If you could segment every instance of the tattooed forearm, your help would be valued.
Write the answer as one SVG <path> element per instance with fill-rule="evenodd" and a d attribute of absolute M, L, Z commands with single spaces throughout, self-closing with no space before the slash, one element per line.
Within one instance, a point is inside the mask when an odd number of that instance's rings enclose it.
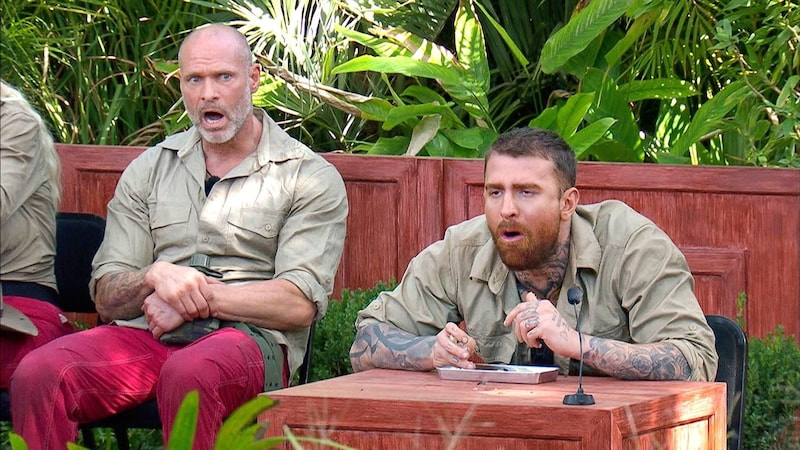
<path fill-rule="evenodd" d="M 96 307 L 99 314 L 103 321 L 108 322 L 115 319 L 128 319 L 142 315 L 141 307 L 146 296 L 154 291 L 145 284 L 145 276 L 146 268 L 135 272 L 114 272 L 106 274 L 97 282 L 95 295 Z"/>
<path fill-rule="evenodd" d="M 373 323 L 359 330 L 350 351 L 350 358 L 353 369 L 357 372 L 374 368 L 396 369 L 426 371 L 434 368 L 431 356 L 432 348 L 436 341 L 436 336 L 415 336 L 384 323 Z"/>
<path fill-rule="evenodd" d="M 584 354 L 585 363 L 612 376 L 623 379 L 672 380 L 689 380 L 691 376 L 691 369 L 686 359 L 679 349 L 670 343 L 632 344 L 602 338 L 592 337 L 588 343 L 588 349 Z"/>

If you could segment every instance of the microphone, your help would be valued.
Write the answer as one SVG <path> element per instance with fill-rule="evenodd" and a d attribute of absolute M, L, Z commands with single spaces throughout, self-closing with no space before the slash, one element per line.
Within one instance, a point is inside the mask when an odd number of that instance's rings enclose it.
<path fill-rule="evenodd" d="M 593 396 L 589 394 L 585 394 L 582 387 L 583 350 L 583 344 L 582 335 L 580 329 L 580 317 L 576 305 L 580 303 L 583 293 L 579 287 L 571 287 L 567 292 L 567 300 L 574 307 L 576 318 L 576 328 L 578 332 L 580 349 L 579 356 L 579 385 L 575 394 L 564 395 L 563 404 L 568 405 L 591 405 L 595 404 Z"/>
<path fill-rule="evenodd" d="M 205 182 L 205 192 L 207 196 L 209 195 L 211 190 L 215 184 L 219 181 L 220 181 L 220 178 L 216 176 L 210 176 Z"/>

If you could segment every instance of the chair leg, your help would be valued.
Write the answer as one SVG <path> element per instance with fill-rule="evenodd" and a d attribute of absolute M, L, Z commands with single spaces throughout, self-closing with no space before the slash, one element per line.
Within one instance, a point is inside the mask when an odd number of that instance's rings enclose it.
<path fill-rule="evenodd" d="M 113 431 L 117 441 L 119 450 L 130 450 L 130 445 L 128 433 L 128 429 L 121 426 L 113 427 Z"/>
<path fill-rule="evenodd" d="M 85 427 L 81 427 L 81 433 L 83 437 L 83 443 L 84 447 L 88 448 L 93 450 L 97 448 L 97 446 L 94 438 L 93 429 Z"/>

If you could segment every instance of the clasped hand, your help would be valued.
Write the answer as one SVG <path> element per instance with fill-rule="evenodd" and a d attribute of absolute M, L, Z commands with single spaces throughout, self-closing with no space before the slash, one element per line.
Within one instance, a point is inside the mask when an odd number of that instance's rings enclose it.
<path fill-rule="evenodd" d="M 142 310 L 148 323 L 148 327 L 155 337 L 159 338 L 162 334 L 173 330 L 186 321 L 202 318 L 206 318 L 214 314 L 211 305 L 213 296 L 210 286 L 224 284 L 220 281 L 206 276 L 195 269 L 164 262 L 159 262 L 152 265 L 146 275 L 147 282 L 153 287 L 154 291 L 144 299 Z"/>

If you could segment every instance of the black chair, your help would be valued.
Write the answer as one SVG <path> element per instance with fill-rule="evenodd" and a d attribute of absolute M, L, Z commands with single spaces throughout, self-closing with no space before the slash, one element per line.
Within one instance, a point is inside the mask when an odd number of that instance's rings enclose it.
<path fill-rule="evenodd" d="M 59 306 L 62 311 L 80 313 L 97 313 L 89 292 L 89 283 L 92 268 L 91 263 L 103 239 L 105 230 L 105 219 L 94 214 L 70 212 L 58 212 L 56 219 L 56 243 L 55 272 L 59 293 Z"/>
<path fill-rule="evenodd" d="M 718 368 L 715 381 L 727 383 L 727 408 L 728 412 L 727 439 L 729 450 L 740 450 L 743 436 L 744 412 L 744 405 L 746 393 L 747 341 L 745 333 L 736 322 L 724 316 L 712 315 L 706 315 L 707 321 L 715 334 L 716 348 L 719 358 Z"/>

